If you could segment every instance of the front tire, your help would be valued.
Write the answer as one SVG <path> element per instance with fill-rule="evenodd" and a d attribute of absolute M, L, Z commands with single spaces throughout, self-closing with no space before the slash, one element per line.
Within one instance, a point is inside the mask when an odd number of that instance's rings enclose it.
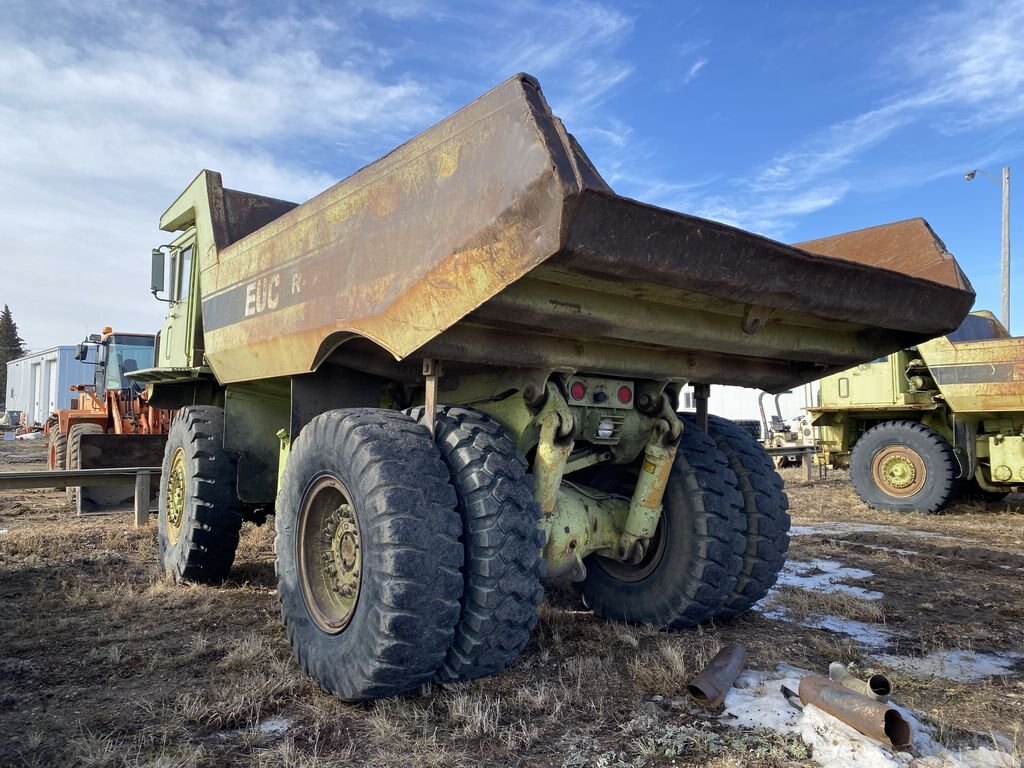
<path fill-rule="evenodd" d="M 509 433 L 495 420 L 479 411 L 457 406 L 440 408 L 435 421 L 435 440 L 449 472 L 456 493 L 463 529 L 465 587 L 460 618 L 455 630 L 455 637 L 438 676 L 444 681 L 465 680 L 496 673 L 510 665 L 526 645 L 538 616 L 538 607 L 543 597 L 542 576 L 544 535 L 539 526 L 540 508 L 533 495 L 533 483 Z M 424 407 L 413 408 L 411 415 L 419 421 L 423 419 Z"/>
<path fill-rule="evenodd" d="M 866 504 L 877 509 L 902 512 L 911 511 L 934 513 L 942 509 L 951 498 L 956 487 L 958 472 L 957 461 L 947 441 L 930 427 L 915 421 L 900 420 L 880 423 L 866 431 L 853 446 L 850 465 L 851 480 L 858 495 Z"/>
<path fill-rule="evenodd" d="M 403 414 L 375 408 L 333 410 L 313 418 L 293 443 L 280 488 L 275 519 L 278 593 L 287 634 L 299 663 L 320 686 L 344 701 L 358 701 L 406 693 L 433 678 L 452 643 L 463 588 L 461 526 L 448 473 L 428 431 Z"/>
<path fill-rule="evenodd" d="M 180 410 L 169 431 L 162 468 L 159 502 L 159 546 L 163 570 L 178 582 L 189 581 L 212 583 L 222 581 L 228 576 L 238 543 L 242 519 L 242 507 L 237 497 L 237 457 L 223 448 L 224 415 L 222 409 L 211 406 L 191 406 Z"/>
<path fill-rule="evenodd" d="M 49 471 L 60 471 L 64 470 L 67 457 L 67 438 L 66 434 L 58 432 L 58 425 L 54 424 L 51 430 L 48 448 L 48 455 L 47 462 Z M 66 489 L 67 485 L 63 483 L 55 487 L 57 490 Z"/>
<path fill-rule="evenodd" d="M 66 443 L 67 449 L 65 467 L 69 470 L 77 470 L 81 468 L 81 436 L 87 434 L 104 434 L 104 430 L 99 424 L 85 423 L 70 427 Z M 67 485 L 65 489 L 67 498 L 72 507 L 77 507 L 80 490 L 80 486 Z"/>
<path fill-rule="evenodd" d="M 726 458 L 709 437 L 695 428 L 686 427 L 683 431 L 664 497 L 664 506 L 655 535 L 643 560 L 636 565 L 594 555 L 587 558 L 587 575 L 582 587 L 585 603 L 598 615 L 609 619 L 673 628 L 693 627 L 717 615 L 732 595 L 742 566 L 744 520 L 742 515 L 743 501 L 737 487 L 737 479 Z"/>

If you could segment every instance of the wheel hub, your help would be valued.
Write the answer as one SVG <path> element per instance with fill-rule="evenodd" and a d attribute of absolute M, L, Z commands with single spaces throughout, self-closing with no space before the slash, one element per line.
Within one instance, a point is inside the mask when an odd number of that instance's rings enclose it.
<path fill-rule="evenodd" d="M 357 518 L 344 486 L 334 477 L 326 476 L 314 481 L 304 495 L 298 518 L 297 541 L 300 583 L 303 596 L 312 619 L 324 632 L 337 633 L 344 629 L 350 620 L 358 599 L 361 580 L 361 542 Z"/>
<path fill-rule="evenodd" d="M 923 486 L 927 477 L 927 469 L 921 456 L 913 449 L 907 446 L 897 445 L 885 447 L 877 453 L 872 462 L 872 474 L 877 486 L 888 495 L 900 498 L 907 498 L 919 492 Z"/>
<path fill-rule="evenodd" d="M 882 467 L 882 471 L 887 482 L 893 487 L 899 489 L 903 489 L 911 486 L 916 478 L 916 472 L 914 466 L 906 457 L 898 456 L 893 456 L 886 460 Z"/>
<path fill-rule="evenodd" d="M 167 497 L 166 501 L 167 515 L 166 521 L 168 537 L 172 543 L 176 543 L 180 535 L 184 516 L 186 475 L 183 449 L 179 447 L 173 453 L 167 485 Z"/>

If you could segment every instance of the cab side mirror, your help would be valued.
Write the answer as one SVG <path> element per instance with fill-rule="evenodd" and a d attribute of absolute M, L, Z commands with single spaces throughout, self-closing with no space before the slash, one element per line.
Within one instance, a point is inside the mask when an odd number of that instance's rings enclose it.
<path fill-rule="evenodd" d="M 87 358 L 88 348 L 86 344 L 82 343 L 77 345 L 77 348 L 74 357 L 74 359 L 85 362 Z"/>
<path fill-rule="evenodd" d="M 154 297 L 162 301 L 169 301 L 169 299 L 161 299 L 157 294 L 165 291 L 165 255 L 162 248 L 154 248 L 151 252 L 152 259 L 151 278 L 151 292 Z"/>

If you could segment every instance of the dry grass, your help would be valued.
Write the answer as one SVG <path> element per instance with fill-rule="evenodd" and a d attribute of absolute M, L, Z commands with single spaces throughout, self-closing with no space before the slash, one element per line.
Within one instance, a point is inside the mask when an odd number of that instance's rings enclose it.
<path fill-rule="evenodd" d="M 880 601 L 867 599 L 844 592 L 830 592 L 812 591 L 790 586 L 782 586 L 777 589 L 766 603 L 765 607 L 769 609 L 783 609 L 789 618 L 799 621 L 811 616 L 838 616 L 860 621 L 880 623 L 884 622 L 884 613 Z"/>

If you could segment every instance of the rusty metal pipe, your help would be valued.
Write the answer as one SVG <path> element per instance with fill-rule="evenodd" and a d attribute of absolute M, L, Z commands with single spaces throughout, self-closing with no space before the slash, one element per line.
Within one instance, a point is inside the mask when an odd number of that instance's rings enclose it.
<path fill-rule="evenodd" d="M 800 679 L 799 692 L 800 700 L 805 705 L 812 704 L 852 727 L 862 734 L 896 747 L 905 747 L 911 743 L 913 734 L 912 727 L 895 708 L 862 695 L 830 679 L 818 676 L 808 676 Z"/>
<path fill-rule="evenodd" d="M 846 666 L 840 662 L 832 662 L 829 667 L 829 678 L 834 681 L 861 694 L 880 702 L 888 702 L 893 686 L 887 676 L 880 674 L 872 675 L 865 681 L 850 674 Z"/>
<path fill-rule="evenodd" d="M 738 677 L 745 667 L 747 658 L 745 649 L 741 645 L 731 644 L 722 648 L 708 664 L 687 686 L 687 692 L 698 704 L 712 709 L 720 706 Z"/>

